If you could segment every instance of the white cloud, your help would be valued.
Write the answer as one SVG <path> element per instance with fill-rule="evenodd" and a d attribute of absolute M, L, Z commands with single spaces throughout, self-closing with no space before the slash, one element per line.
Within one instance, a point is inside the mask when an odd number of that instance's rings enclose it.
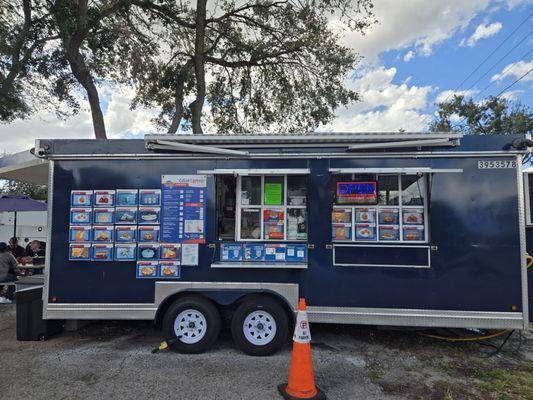
<path fill-rule="evenodd" d="M 503 25 L 499 22 L 495 22 L 488 25 L 482 24 L 478 25 L 476 29 L 472 35 L 467 39 L 463 39 L 460 44 L 462 46 L 466 46 L 473 47 L 479 40 L 488 38 L 495 35 L 502 29 Z"/>
<path fill-rule="evenodd" d="M 414 51 L 410 50 L 404 55 L 403 59 L 405 62 L 409 62 L 415 55 Z"/>
<path fill-rule="evenodd" d="M 374 11 L 379 23 L 371 27 L 364 36 L 356 32 L 352 32 L 341 22 L 337 20 L 330 21 L 330 27 L 341 35 L 343 44 L 354 49 L 366 57 L 368 61 L 375 62 L 380 53 L 389 50 L 406 48 L 411 46 L 415 46 L 415 52 L 424 55 L 431 54 L 434 46 L 453 36 L 457 32 L 465 29 L 476 14 L 489 6 L 491 0 L 429 0 L 374 0 Z"/>
<path fill-rule="evenodd" d="M 526 5 L 533 4 L 533 0 L 505 0 L 508 9 L 511 9 L 515 7 L 520 6 Z"/>
<path fill-rule="evenodd" d="M 397 72 L 396 68 L 390 68 L 378 67 L 367 71 L 358 78 L 347 83 L 350 88 L 359 92 L 361 96 L 361 101 L 346 108 L 340 109 L 335 120 L 324 129 L 328 130 L 352 132 L 363 131 L 397 131 L 401 128 L 410 131 L 417 131 L 424 130 L 431 119 L 431 116 L 422 112 L 428 105 L 428 95 L 434 89 L 430 86 L 409 86 L 408 80 L 398 84 L 392 83 Z"/>
<path fill-rule="evenodd" d="M 511 77 L 519 78 L 521 77 L 533 68 L 533 60 L 528 62 L 521 60 L 514 63 L 509 64 L 499 73 L 492 76 L 491 80 L 493 81 L 502 80 Z M 531 73 L 522 78 L 523 82 L 529 81 L 533 81 L 533 73 Z"/>
<path fill-rule="evenodd" d="M 505 92 L 498 97 L 503 98 L 507 100 L 512 101 L 516 100 L 524 91 L 522 90 L 512 90 Z"/>
<path fill-rule="evenodd" d="M 57 119 L 54 113 L 47 111 L 42 111 L 26 120 L 18 120 L 10 124 L 0 126 L 0 137 L 4 138 L 0 143 L 0 151 L 6 151 L 12 153 L 25 150 L 34 146 L 35 139 L 77 139 L 94 137 L 92 121 L 87 101 L 81 101 L 82 109 L 79 114 L 64 121 Z M 100 98 L 109 102 L 104 117 L 108 138 L 118 138 L 141 137 L 146 133 L 153 133 L 156 127 L 149 121 L 157 112 L 140 108 L 135 110 L 130 110 L 129 106 L 134 94 L 133 88 L 125 87 L 119 88 L 105 87 L 100 90 Z"/>
<path fill-rule="evenodd" d="M 457 91 L 451 90 L 445 90 L 441 92 L 440 92 L 438 96 L 436 97 L 435 102 L 436 103 L 441 103 L 446 101 L 451 100 L 454 95 L 468 97 L 470 97 L 474 95 L 479 92 L 476 90 L 461 90 Z"/>

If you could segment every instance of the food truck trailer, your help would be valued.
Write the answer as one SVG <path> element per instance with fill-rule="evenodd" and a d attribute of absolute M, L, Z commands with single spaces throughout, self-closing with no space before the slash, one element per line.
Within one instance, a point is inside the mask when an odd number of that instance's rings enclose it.
<path fill-rule="evenodd" d="M 267 355 L 277 350 L 287 339 L 299 297 L 307 298 L 309 322 L 325 323 L 499 329 L 525 329 L 528 325 L 528 303 L 522 161 L 531 143 L 527 136 L 464 136 L 454 133 L 318 133 L 281 135 L 148 135 L 142 140 L 36 140 L 34 155 L 47 162 L 49 173 L 48 248 L 43 304 L 44 319 L 120 319 L 153 320 L 161 325 L 165 339 L 177 338 L 174 348 L 183 352 L 206 351 L 215 341 L 223 323 L 229 323 L 236 346 L 250 355 Z"/>

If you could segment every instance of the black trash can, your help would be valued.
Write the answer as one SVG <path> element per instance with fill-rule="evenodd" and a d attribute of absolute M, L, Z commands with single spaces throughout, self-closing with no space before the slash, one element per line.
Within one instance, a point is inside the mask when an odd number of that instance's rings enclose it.
<path fill-rule="evenodd" d="M 43 286 L 37 286 L 20 290 L 16 292 L 16 298 L 17 340 L 22 341 L 34 341 L 45 340 L 50 336 L 63 330 L 63 321 L 59 320 L 43 320 L 42 313 L 43 304 L 42 299 Z"/>

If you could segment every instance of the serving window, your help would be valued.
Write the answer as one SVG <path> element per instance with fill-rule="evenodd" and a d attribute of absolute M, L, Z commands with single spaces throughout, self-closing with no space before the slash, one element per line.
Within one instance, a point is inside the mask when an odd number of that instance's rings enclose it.
<path fill-rule="evenodd" d="M 229 175 L 218 175 L 217 180 L 217 216 L 218 226 L 217 231 L 219 240 L 258 241 L 307 241 L 307 177 L 300 175 L 240 175 L 236 177 Z"/>
<path fill-rule="evenodd" d="M 334 176 L 335 201 L 332 212 L 332 239 L 336 242 L 427 242 L 428 235 L 427 228 L 427 175 L 423 174 L 406 175 L 402 174 L 364 175 L 345 174 Z"/>

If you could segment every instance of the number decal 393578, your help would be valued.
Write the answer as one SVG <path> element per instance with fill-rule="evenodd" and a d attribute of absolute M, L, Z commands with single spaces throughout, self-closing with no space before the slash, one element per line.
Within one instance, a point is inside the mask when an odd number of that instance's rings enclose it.
<path fill-rule="evenodd" d="M 517 163 L 516 160 L 502 160 L 504 161 L 496 160 L 488 160 L 484 161 L 478 161 L 478 169 L 498 169 L 513 168 L 513 169 L 517 167 Z"/>

